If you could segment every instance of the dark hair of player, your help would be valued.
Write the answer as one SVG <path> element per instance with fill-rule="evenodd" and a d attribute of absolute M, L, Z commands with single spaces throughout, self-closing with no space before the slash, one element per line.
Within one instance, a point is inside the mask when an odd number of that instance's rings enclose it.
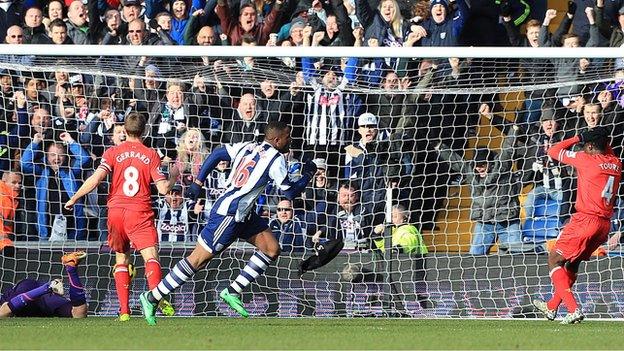
<path fill-rule="evenodd" d="M 593 140 L 589 141 L 586 142 L 590 144 L 596 149 L 600 151 L 606 151 L 606 149 L 608 142 L 608 137 L 606 136 L 603 136 L 595 138 Z"/>
<path fill-rule="evenodd" d="M 267 125 L 265 129 L 265 140 L 269 140 L 275 137 L 275 135 L 280 133 L 290 128 L 290 126 L 284 122 L 282 121 L 272 121 L 267 123 Z"/>
<path fill-rule="evenodd" d="M 600 151 L 606 151 L 609 140 L 610 139 L 609 134 L 609 130 L 601 126 L 599 126 L 594 128 L 583 133 L 583 140 L 586 144 L 590 144 L 596 149 Z"/>
<path fill-rule="evenodd" d="M 145 130 L 146 124 L 146 119 L 142 114 L 134 112 L 136 113 L 130 113 L 125 119 L 125 123 L 124 123 L 127 135 L 138 138 L 142 136 Z"/>

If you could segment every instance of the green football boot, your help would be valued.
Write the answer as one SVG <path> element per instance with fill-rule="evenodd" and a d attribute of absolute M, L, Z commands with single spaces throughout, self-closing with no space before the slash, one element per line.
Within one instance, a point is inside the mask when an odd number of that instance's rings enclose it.
<path fill-rule="evenodd" d="M 155 315 L 157 307 L 157 304 L 154 304 L 149 301 L 147 295 L 150 292 L 144 292 L 140 294 L 139 298 L 143 315 L 146 320 L 148 325 L 152 326 L 156 325 L 156 319 Z"/>
<path fill-rule="evenodd" d="M 242 302 L 241 302 L 239 297 L 235 295 L 229 293 L 228 289 L 226 288 L 219 295 L 222 300 L 243 317 L 247 318 L 249 315 L 248 311 L 244 308 Z"/>

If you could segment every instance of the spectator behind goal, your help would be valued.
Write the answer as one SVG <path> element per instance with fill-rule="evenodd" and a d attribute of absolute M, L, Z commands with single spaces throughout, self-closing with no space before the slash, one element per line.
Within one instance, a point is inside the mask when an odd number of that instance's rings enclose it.
<path fill-rule="evenodd" d="M 22 155 L 21 164 L 24 173 L 35 175 L 36 179 L 36 191 L 38 232 L 40 240 L 64 240 L 71 239 L 86 240 L 86 219 L 84 215 L 84 207 L 82 203 L 77 203 L 74 209 L 70 210 L 63 208 L 62 204 L 75 194 L 81 182 L 80 175 L 83 169 L 90 160 L 90 155 L 65 131 L 59 135 L 60 141 L 47 144 L 44 162 L 35 159 L 43 147 L 43 137 L 40 133 L 36 134 Z M 67 154 L 67 148 L 71 156 L 71 161 Z"/>
<path fill-rule="evenodd" d="M 399 252 L 410 254 L 419 254 L 423 255 L 428 253 L 428 248 L 424 242 L 421 234 L 414 224 L 409 224 L 410 219 L 409 212 L 406 207 L 400 204 L 392 206 L 391 247 L 399 249 Z M 384 238 L 374 240 L 375 246 L 383 252 L 385 251 L 385 245 Z M 382 235 L 384 230 L 384 225 L 378 225 L 373 229 L 377 235 Z"/>
<path fill-rule="evenodd" d="M 462 174 L 466 183 L 470 186 L 472 199 L 470 219 L 475 222 L 469 254 L 478 255 L 488 254 L 493 244 L 499 239 L 499 251 L 506 252 L 517 252 L 521 250 L 522 240 L 519 217 L 520 209 L 518 197 L 521 183 L 515 179 L 512 170 L 516 128 L 504 139 L 500 155 L 486 148 L 477 149 L 473 161 L 467 161 L 443 144 L 436 146 L 441 158 L 450 162 L 451 169 Z"/>
<path fill-rule="evenodd" d="M 7 247 L 13 247 L 12 237 L 14 237 L 14 225 L 15 215 L 18 205 L 18 196 L 20 196 L 21 191 L 22 177 L 20 173 L 13 171 L 5 171 L 2 176 L 0 183 L 0 253 Z"/>
<path fill-rule="evenodd" d="M 294 252 L 301 252 L 305 249 L 311 247 L 311 241 L 307 239 L 305 224 L 298 218 L 294 214 L 294 209 L 290 200 L 284 199 L 279 202 L 277 208 L 277 213 L 273 219 L 269 222 L 269 226 L 280 244 L 282 253 L 290 254 Z"/>

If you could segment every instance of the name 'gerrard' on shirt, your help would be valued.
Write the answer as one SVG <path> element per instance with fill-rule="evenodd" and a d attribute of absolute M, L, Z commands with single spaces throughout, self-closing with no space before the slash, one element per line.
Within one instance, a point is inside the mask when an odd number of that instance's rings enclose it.
<path fill-rule="evenodd" d="M 119 163 L 128 158 L 137 158 L 146 165 L 150 163 L 150 158 L 144 154 L 137 152 L 131 151 L 127 151 L 120 154 L 116 157 L 116 162 L 118 162 Z"/>

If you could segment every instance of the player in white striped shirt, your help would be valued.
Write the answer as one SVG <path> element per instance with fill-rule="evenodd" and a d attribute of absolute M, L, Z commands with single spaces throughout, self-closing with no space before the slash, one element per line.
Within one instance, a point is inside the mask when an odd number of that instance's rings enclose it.
<path fill-rule="evenodd" d="M 286 162 L 283 154 L 289 151 L 290 137 L 290 127 L 282 122 L 269 122 L 265 130 L 265 140 L 261 143 L 249 142 L 223 146 L 215 149 L 203 164 L 199 175 L 187 193 L 193 199 L 197 198 L 208 175 L 220 161 L 230 161 L 233 169 L 228 180 L 229 187 L 216 201 L 210 212 L 207 224 L 201 233 L 194 251 L 187 257 L 177 263 L 168 275 L 152 290 L 141 294 L 140 300 L 145 318 L 150 325 L 156 324 L 155 313 L 158 302 L 188 280 L 201 268 L 238 238 L 244 239 L 258 248 L 248 263 L 229 287 L 220 292 L 220 296 L 226 303 L 244 317 L 249 316 L 240 299 L 240 293 L 256 279 L 279 256 L 280 246 L 268 226 L 268 222 L 253 211 L 254 204 L 269 182 L 273 181 L 288 199 L 293 199 L 301 193 L 316 172 L 316 167 L 312 161 L 308 161 L 303 167 L 302 178 L 293 183 L 288 178 Z"/>

